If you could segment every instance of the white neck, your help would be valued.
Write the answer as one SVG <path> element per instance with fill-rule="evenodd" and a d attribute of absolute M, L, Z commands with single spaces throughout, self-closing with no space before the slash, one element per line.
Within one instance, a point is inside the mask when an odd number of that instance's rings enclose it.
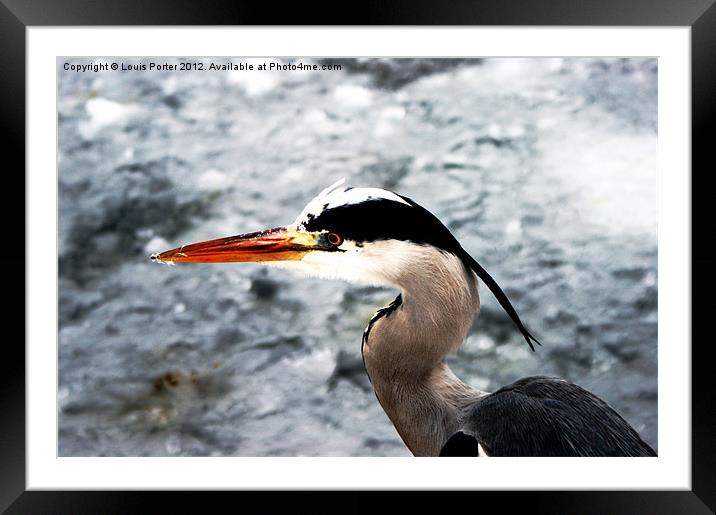
<path fill-rule="evenodd" d="M 471 326 L 479 308 L 476 276 L 456 256 L 425 246 L 419 266 L 409 267 L 394 280 L 402 290 L 402 304 L 390 313 L 375 320 L 364 343 L 363 352 L 366 368 L 380 403 L 407 446 L 415 456 L 436 456 L 450 435 L 459 428 L 462 408 L 484 394 L 463 383 L 451 371 L 444 362 L 446 355 L 460 346 Z"/>

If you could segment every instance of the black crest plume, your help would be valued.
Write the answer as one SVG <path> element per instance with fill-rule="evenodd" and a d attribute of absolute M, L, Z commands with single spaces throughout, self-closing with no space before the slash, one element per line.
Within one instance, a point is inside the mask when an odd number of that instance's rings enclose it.
<path fill-rule="evenodd" d="M 439 248 L 452 252 L 460 258 L 466 266 L 473 270 L 489 289 L 524 337 L 531 350 L 535 351 L 534 343 L 541 345 L 539 341 L 527 330 L 507 296 L 498 284 L 482 266 L 471 256 L 466 252 L 448 229 L 430 212 L 409 198 L 400 196 L 414 207 L 422 211 L 428 227 L 430 232 L 438 236 L 435 242 Z"/>
<path fill-rule="evenodd" d="M 512 320 L 522 334 L 532 351 L 536 351 L 532 342 L 542 345 L 525 327 L 519 317 L 519 316 L 506 295 L 497 283 L 481 265 L 461 248 L 462 254 L 458 256 L 470 267 L 491 291 L 502 307 Z"/>

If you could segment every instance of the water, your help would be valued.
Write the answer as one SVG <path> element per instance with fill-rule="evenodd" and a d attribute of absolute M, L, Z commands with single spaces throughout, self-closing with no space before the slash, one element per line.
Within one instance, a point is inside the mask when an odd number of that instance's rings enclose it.
<path fill-rule="evenodd" d="M 77 74 L 59 69 L 59 454 L 63 456 L 330 456 L 404 456 L 409 454 L 374 397 L 360 362 L 360 335 L 374 311 L 394 299 L 396 291 L 309 278 L 253 264 L 157 266 L 147 256 L 182 244 L 291 223 L 314 194 L 343 176 L 349 185 L 389 188 L 410 197 L 437 215 L 505 290 L 527 325 L 544 344 L 533 353 L 484 287 L 483 310 L 464 346 L 448 360 L 458 376 L 476 387 L 492 391 L 522 376 L 540 374 L 565 376 L 607 400 L 655 447 L 657 442 L 656 59 L 608 59 L 364 60 L 337 61 L 344 69 L 330 72 L 110 72 Z"/>

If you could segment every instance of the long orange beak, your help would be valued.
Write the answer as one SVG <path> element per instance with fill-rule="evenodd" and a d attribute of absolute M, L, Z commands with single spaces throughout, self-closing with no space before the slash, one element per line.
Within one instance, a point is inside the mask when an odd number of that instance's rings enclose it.
<path fill-rule="evenodd" d="M 187 245 L 150 256 L 153 261 L 169 263 L 182 262 L 216 263 L 243 262 L 290 261 L 300 260 L 309 250 L 317 250 L 321 248 L 317 237 L 309 233 L 298 232 L 293 229 L 285 227 L 280 227 L 259 232 L 217 239 Z"/>

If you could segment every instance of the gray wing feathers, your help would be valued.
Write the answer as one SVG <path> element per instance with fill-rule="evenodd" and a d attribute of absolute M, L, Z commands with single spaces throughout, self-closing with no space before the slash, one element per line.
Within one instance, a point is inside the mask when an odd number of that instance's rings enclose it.
<path fill-rule="evenodd" d="M 579 386 L 560 379 L 544 377 L 529 377 L 517 381 L 481 399 L 471 407 L 464 425 L 466 430 L 475 436 L 489 456 L 656 456 L 655 451 L 645 443 L 631 426 L 605 402 Z"/>

